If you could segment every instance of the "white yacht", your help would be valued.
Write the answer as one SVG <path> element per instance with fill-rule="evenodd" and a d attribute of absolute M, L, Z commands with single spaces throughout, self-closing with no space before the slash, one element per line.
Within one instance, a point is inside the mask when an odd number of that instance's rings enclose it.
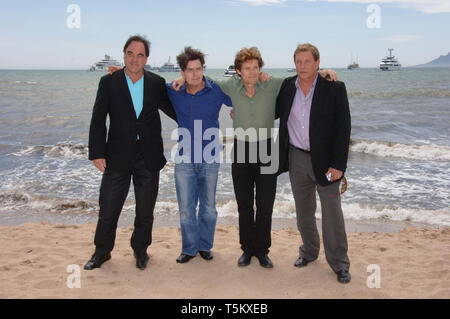
<path fill-rule="evenodd" d="M 389 56 L 386 56 L 382 61 L 380 64 L 380 70 L 387 71 L 396 71 L 401 69 L 401 65 L 397 59 L 392 54 L 393 49 L 391 48 L 389 48 Z"/>
<path fill-rule="evenodd" d="M 159 72 L 178 72 L 180 71 L 180 67 L 179 66 L 172 63 L 171 64 L 170 57 L 169 58 L 168 62 L 165 62 L 162 67 L 159 68 Z"/>
<path fill-rule="evenodd" d="M 234 67 L 234 65 L 230 65 L 225 71 L 223 76 L 226 77 L 230 77 L 237 73 Z"/>
<path fill-rule="evenodd" d="M 122 64 L 116 60 L 111 58 L 109 55 L 105 54 L 104 58 L 100 61 L 96 62 L 95 64 L 91 66 L 89 70 L 92 71 L 107 71 L 109 66 L 122 66 Z"/>

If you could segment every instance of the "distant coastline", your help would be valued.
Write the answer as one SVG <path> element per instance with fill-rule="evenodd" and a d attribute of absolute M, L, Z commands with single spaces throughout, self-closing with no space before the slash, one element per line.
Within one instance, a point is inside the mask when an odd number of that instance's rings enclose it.
<path fill-rule="evenodd" d="M 427 63 L 414 66 L 412 67 L 450 67 L 450 51 L 446 56 L 442 55 L 439 57 Z"/>

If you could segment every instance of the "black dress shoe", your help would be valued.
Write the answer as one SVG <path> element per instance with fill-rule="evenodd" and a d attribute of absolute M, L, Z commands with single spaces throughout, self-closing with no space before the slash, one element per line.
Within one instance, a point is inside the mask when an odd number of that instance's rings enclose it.
<path fill-rule="evenodd" d="M 338 282 L 343 283 L 349 283 L 351 280 L 351 276 L 348 270 L 341 270 L 337 272 L 336 271 L 337 277 Z"/>
<path fill-rule="evenodd" d="M 144 254 L 135 254 L 136 262 L 136 266 L 138 269 L 145 270 L 146 267 L 148 263 L 149 259 L 149 257 L 147 253 L 142 253 Z"/>
<path fill-rule="evenodd" d="M 250 263 L 252 255 L 248 253 L 244 252 L 240 257 L 238 260 L 238 265 L 239 267 L 248 266 Z"/>
<path fill-rule="evenodd" d="M 261 266 L 265 268 L 273 268 L 273 264 L 271 260 L 267 254 L 262 254 L 264 255 L 258 255 L 257 257 Z"/>
<path fill-rule="evenodd" d="M 295 267 L 303 267 L 307 265 L 310 261 L 302 257 L 299 257 L 295 263 L 294 264 Z"/>
<path fill-rule="evenodd" d="M 191 259 L 195 257 L 196 256 L 192 256 L 182 253 L 176 260 L 176 262 L 181 263 L 185 263 L 189 261 Z"/>
<path fill-rule="evenodd" d="M 102 264 L 111 258 L 111 254 L 109 252 L 108 254 L 101 256 L 95 255 L 97 254 L 92 255 L 91 259 L 85 264 L 84 269 L 87 270 L 91 270 L 96 268 L 100 268 Z"/>
<path fill-rule="evenodd" d="M 211 252 L 209 251 L 199 251 L 200 256 L 204 259 L 206 260 L 210 260 L 213 259 L 213 256 Z"/>

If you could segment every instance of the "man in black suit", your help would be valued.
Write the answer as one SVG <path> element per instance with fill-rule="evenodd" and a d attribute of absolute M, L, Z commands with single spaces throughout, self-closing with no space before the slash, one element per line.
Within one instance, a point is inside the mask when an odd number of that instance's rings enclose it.
<path fill-rule="evenodd" d="M 351 279 L 349 271 L 350 262 L 347 253 L 348 248 L 343 215 L 341 207 L 339 185 L 347 165 L 351 126 L 349 106 L 345 85 L 341 81 L 330 82 L 317 75 L 321 58 L 316 47 L 310 44 L 303 44 L 298 46 L 294 54 L 297 75 L 284 80 L 277 101 L 277 114 L 280 118 L 280 172 L 289 170 L 289 174 L 296 207 L 297 223 L 303 242 L 300 248 L 300 256 L 295 263 L 295 267 L 302 267 L 319 257 L 320 239 L 317 229 L 315 216 L 316 206 L 316 188 L 320 197 L 322 212 L 322 230 L 325 253 L 327 261 L 336 274 L 339 282 L 346 283 Z"/>
<path fill-rule="evenodd" d="M 144 70 L 149 54 L 149 41 L 140 36 L 132 36 L 127 41 L 124 47 L 125 68 L 119 72 L 101 78 L 93 110 L 89 135 L 89 158 L 103 174 L 100 190 L 99 202 L 100 210 L 94 242 L 96 247 L 95 252 L 83 268 L 89 270 L 100 267 L 103 263 L 111 258 L 111 252 L 114 246 L 117 224 L 122 208 L 128 193 L 132 176 L 134 186 L 136 205 L 136 214 L 131 242 L 135 257 L 137 268 L 144 270 L 149 260 L 147 249 L 152 240 L 153 213 L 159 186 L 159 172 L 164 166 L 166 162 L 163 151 L 163 143 L 161 133 L 161 123 L 158 108 L 164 111 L 167 115 L 176 120 L 176 116 L 167 94 L 164 79 L 150 72 Z M 109 116 L 109 131 L 106 127 L 106 117 Z"/>

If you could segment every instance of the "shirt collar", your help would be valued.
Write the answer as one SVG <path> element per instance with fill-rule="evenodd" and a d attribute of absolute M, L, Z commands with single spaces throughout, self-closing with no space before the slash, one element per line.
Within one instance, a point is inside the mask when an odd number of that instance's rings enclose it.
<path fill-rule="evenodd" d="M 203 75 L 203 80 L 205 83 L 205 87 L 201 90 L 198 92 L 197 93 L 197 94 L 205 90 L 205 89 L 208 90 L 212 89 L 212 84 L 210 80 L 209 80 L 204 76 Z M 187 85 L 186 81 L 181 88 L 181 90 L 185 91 L 186 93 L 186 83 Z"/>
<path fill-rule="evenodd" d="M 142 82 L 144 78 L 144 74 L 143 73 L 142 77 L 135 83 L 134 84 L 128 75 L 125 71 L 125 68 L 123 68 L 123 71 L 125 75 L 127 81 L 134 85 L 138 84 L 141 80 Z"/>
<path fill-rule="evenodd" d="M 236 74 L 237 75 L 233 75 L 233 77 L 235 80 L 235 85 L 238 89 L 239 91 L 244 90 L 245 92 L 245 87 L 241 77 L 240 76 Z M 263 90 L 264 89 L 264 85 L 258 80 L 255 86 L 255 91 Z M 269 80 L 264 83 L 266 83 L 270 80 L 269 78 Z"/>
<path fill-rule="evenodd" d="M 314 90 L 317 83 L 318 77 L 319 76 L 317 72 L 315 79 L 312 84 L 310 88 L 310 91 L 313 91 Z M 300 89 L 300 77 L 297 77 L 297 80 L 295 81 L 295 85 L 297 89 Z"/>

